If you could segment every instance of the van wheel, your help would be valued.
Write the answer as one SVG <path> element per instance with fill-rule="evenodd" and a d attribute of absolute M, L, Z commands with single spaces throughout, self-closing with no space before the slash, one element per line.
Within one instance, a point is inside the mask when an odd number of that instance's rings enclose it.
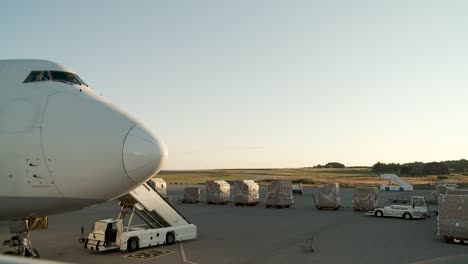
<path fill-rule="evenodd" d="M 166 244 L 170 245 L 174 243 L 175 242 L 175 238 L 174 233 L 167 233 L 166 238 Z"/>
<path fill-rule="evenodd" d="M 375 212 L 375 216 L 378 217 L 382 217 L 383 216 L 383 212 L 379 210 Z"/>
<path fill-rule="evenodd" d="M 139 243 L 137 238 L 133 237 L 129 239 L 127 243 L 127 250 L 130 252 L 132 252 L 138 249 L 139 247 Z"/>
<path fill-rule="evenodd" d="M 385 191 L 389 191 L 390 190 L 388 186 L 387 188 L 386 186 Z"/>
<path fill-rule="evenodd" d="M 405 190 L 401 187 L 400 186 L 399 191 L 403 191 Z"/>
<path fill-rule="evenodd" d="M 403 216 L 404 219 L 407 220 L 411 220 L 412 218 L 411 214 L 409 213 L 404 213 Z"/>

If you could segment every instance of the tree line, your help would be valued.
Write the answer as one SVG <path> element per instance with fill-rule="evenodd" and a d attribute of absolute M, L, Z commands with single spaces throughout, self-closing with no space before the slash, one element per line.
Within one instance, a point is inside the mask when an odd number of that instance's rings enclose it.
<path fill-rule="evenodd" d="M 345 165 L 341 163 L 337 162 L 330 162 L 324 165 L 320 165 L 320 164 L 312 167 L 315 168 L 345 168 Z"/>
<path fill-rule="evenodd" d="M 447 175 L 451 173 L 462 173 L 468 171 L 468 160 L 464 159 L 459 160 L 453 160 L 438 162 L 432 162 L 426 163 L 420 162 L 406 163 L 402 164 L 396 163 L 384 163 L 378 162 L 372 166 L 372 172 L 377 173 L 396 173 L 401 175 L 412 176 L 439 175 Z"/>

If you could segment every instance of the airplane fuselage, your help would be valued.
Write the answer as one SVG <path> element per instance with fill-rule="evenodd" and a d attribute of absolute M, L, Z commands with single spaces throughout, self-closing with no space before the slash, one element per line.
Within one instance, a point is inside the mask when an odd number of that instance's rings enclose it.
<path fill-rule="evenodd" d="M 71 70 L 52 62 L 37 60 L 7 60 L 0 63 L 0 220 L 20 219 L 30 216 L 39 216 L 79 209 L 115 198 L 129 191 L 142 183 L 159 171 L 166 157 L 166 150 L 153 134 L 137 121 L 115 106 L 106 101 L 85 84 Z M 67 77 L 63 73 L 72 74 Z"/>

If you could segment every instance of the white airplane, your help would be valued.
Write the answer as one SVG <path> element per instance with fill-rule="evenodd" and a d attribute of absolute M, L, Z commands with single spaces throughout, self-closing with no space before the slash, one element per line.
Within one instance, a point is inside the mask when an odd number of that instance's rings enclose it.
<path fill-rule="evenodd" d="M 22 254 L 36 256 L 37 252 L 32 246 L 29 237 L 30 231 L 34 229 L 47 228 L 47 215 L 80 209 L 108 201 L 124 194 L 148 180 L 160 170 L 167 156 L 167 152 L 160 140 L 140 123 L 126 113 L 97 94 L 73 71 L 56 63 L 42 60 L 0 60 L 0 220 L 9 220 L 11 232 L 15 234 Z"/>

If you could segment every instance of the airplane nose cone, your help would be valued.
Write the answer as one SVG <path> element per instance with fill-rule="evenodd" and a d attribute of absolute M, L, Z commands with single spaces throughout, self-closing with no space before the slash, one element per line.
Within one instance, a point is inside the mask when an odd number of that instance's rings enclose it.
<path fill-rule="evenodd" d="M 148 179 L 157 173 L 161 168 L 167 156 L 167 151 L 164 145 L 153 136 L 145 129 L 138 125 L 135 125 L 129 132 L 125 140 L 123 148 L 123 162 L 126 173 L 131 180 L 137 183 L 145 182 Z"/>

